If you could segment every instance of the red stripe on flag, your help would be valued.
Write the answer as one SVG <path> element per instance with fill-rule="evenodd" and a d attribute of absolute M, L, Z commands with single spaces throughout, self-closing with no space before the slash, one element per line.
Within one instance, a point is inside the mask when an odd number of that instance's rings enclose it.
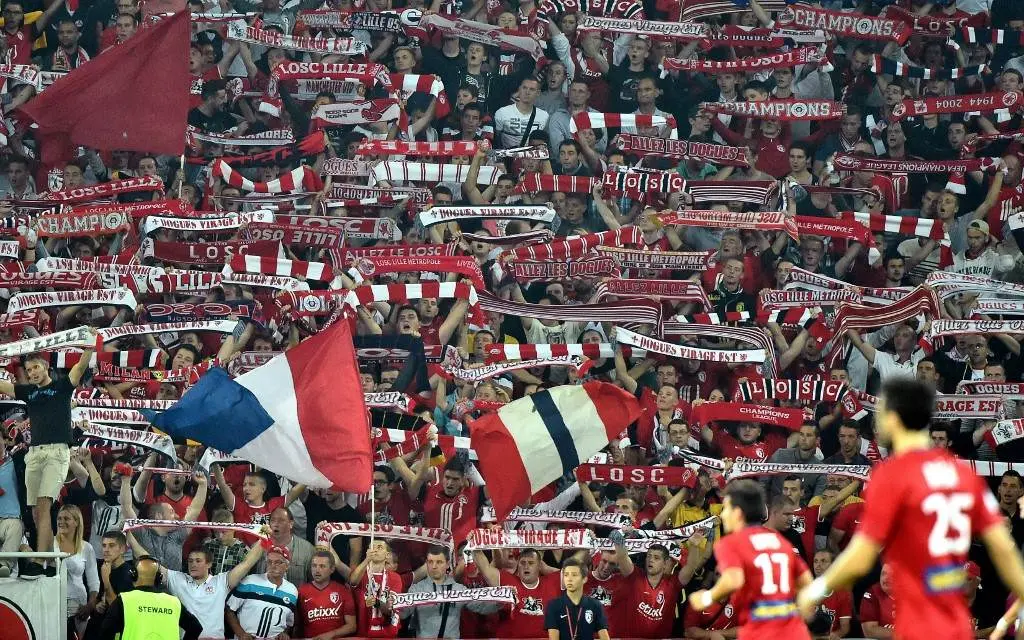
<path fill-rule="evenodd" d="M 314 338 L 301 343 L 286 354 L 293 381 L 299 426 L 314 467 L 334 483 L 334 489 L 362 494 L 371 488 L 373 463 L 370 441 L 370 425 L 356 362 L 356 357 L 348 322 L 339 322 Z"/>
<path fill-rule="evenodd" d="M 587 382 L 582 385 L 593 403 L 602 421 L 610 441 L 618 439 L 624 429 L 639 418 L 641 413 L 637 399 L 634 395 L 623 389 L 610 384 L 598 382 Z"/>
<path fill-rule="evenodd" d="M 495 509 L 498 520 L 502 520 L 514 507 L 527 501 L 533 493 L 527 471 L 515 441 L 502 420 L 498 411 L 471 421 L 472 445 L 478 456 L 481 471 L 487 481 L 487 489 Z"/>

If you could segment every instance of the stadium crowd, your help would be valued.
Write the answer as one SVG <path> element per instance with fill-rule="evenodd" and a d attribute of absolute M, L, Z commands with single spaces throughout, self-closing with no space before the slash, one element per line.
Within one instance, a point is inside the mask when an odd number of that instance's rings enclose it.
<path fill-rule="evenodd" d="M 3 551 L 66 552 L 69 639 L 109 638 L 125 613 L 113 605 L 154 558 L 158 585 L 181 600 L 210 638 L 447 637 L 543 638 L 560 624 L 550 605 L 562 594 L 564 561 L 586 576 L 584 592 L 600 602 L 611 637 L 734 639 L 742 614 L 729 601 L 694 612 L 683 595 L 714 583 L 721 500 L 727 477 L 757 477 L 767 493 L 766 524 L 790 540 L 816 576 L 825 570 L 857 530 L 869 468 L 888 454 L 872 428 L 873 393 L 892 377 L 915 376 L 941 394 L 930 437 L 985 474 L 1019 546 L 1024 542 L 1023 422 L 1024 247 L 1024 3 L 1017 0 L 699 0 L 385 1 L 379 0 L 191 0 L 190 100 L 184 157 L 83 147 L 51 163 L 25 111 L 65 74 L 128 45 L 180 8 L 159 0 L 2 1 L 4 174 L 0 179 L 0 350 L 4 448 L 0 452 L 0 544 Z M 141 409 L 166 409 L 213 367 L 241 376 L 335 322 L 351 322 L 376 455 L 371 494 L 312 489 L 189 441 L 153 438 Z M 474 422 L 540 390 L 595 381 L 611 382 L 637 397 L 643 414 L 598 454 L 530 498 L 540 517 L 496 518 L 472 448 Z M 851 591 L 829 595 L 809 624 L 814 638 L 890 638 L 898 599 L 884 564 Z M 986 638 L 1010 603 L 992 561 L 976 543 L 960 578 L 980 636 Z M 464 601 L 400 608 L 394 594 L 447 592 L 511 586 L 516 602 Z M 0 583 L 54 575 L 54 561 L 0 559 Z M 359 524 L 392 525 L 411 535 L 366 537 Z M 580 527 L 593 530 L 604 546 L 573 547 Z M 174 522 L 237 524 L 238 528 L 190 529 Z M 320 523 L 347 523 L 333 537 L 317 533 Z M 482 550 L 480 529 L 504 533 Z M 453 548 L 428 538 L 437 529 L 449 533 Z"/>

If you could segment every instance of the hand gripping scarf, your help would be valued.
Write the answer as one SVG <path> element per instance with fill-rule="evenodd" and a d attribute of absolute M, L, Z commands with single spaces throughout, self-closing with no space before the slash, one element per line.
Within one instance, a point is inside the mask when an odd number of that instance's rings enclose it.
<path fill-rule="evenodd" d="M 625 128 L 636 130 L 642 128 L 650 128 L 668 126 L 672 131 L 672 139 L 677 137 L 675 117 L 671 116 L 665 116 L 638 114 L 604 113 L 596 113 L 583 111 L 574 115 L 570 121 L 570 131 L 575 137 L 579 130 L 590 129 L 617 128 L 621 129 Z"/>
<path fill-rule="evenodd" d="M 900 20 L 874 17 L 852 12 L 831 11 L 803 4 L 788 7 L 778 18 L 778 25 L 808 29 L 818 29 L 848 38 L 873 40 L 894 41 L 902 46 L 912 33 L 912 28 L 905 22 Z"/>
<path fill-rule="evenodd" d="M 307 166 L 303 165 L 270 182 L 254 182 L 247 179 L 242 174 L 237 172 L 223 159 L 217 159 L 211 165 L 211 176 L 220 177 L 230 185 L 248 192 L 277 194 L 282 193 L 291 193 L 299 191 L 316 191 L 314 181 L 315 174 L 312 169 Z"/>
<path fill-rule="evenodd" d="M 729 166 L 749 167 L 744 148 L 686 140 L 680 140 L 621 133 L 618 136 L 620 150 L 627 153 L 641 154 L 674 159 L 694 160 Z"/>
<path fill-rule="evenodd" d="M 766 100 L 746 102 L 704 102 L 700 104 L 700 108 L 711 113 L 732 115 L 757 118 L 767 118 L 788 121 L 816 121 L 841 119 L 845 114 L 845 103 L 828 100 Z"/>

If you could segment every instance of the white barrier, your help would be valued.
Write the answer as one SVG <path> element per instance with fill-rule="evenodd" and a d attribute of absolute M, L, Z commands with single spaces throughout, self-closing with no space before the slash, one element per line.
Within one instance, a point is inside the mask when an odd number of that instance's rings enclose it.
<path fill-rule="evenodd" d="M 0 580 L 0 629 L 4 640 L 66 640 L 67 622 L 67 599 L 66 567 L 63 561 L 69 554 L 58 552 L 42 553 L 26 552 L 0 553 L 0 560 L 23 558 L 57 560 L 57 573 L 55 577 L 41 576 L 32 580 L 24 580 L 13 577 Z"/>

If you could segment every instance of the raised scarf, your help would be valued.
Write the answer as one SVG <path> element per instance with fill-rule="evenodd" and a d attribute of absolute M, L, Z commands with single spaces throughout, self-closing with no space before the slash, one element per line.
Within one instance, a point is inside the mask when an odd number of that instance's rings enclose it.
<path fill-rule="evenodd" d="M 740 71 L 744 72 L 768 70 L 780 68 L 786 68 L 809 63 L 820 63 L 826 60 L 824 51 L 816 47 L 803 47 L 791 51 L 760 56 L 751 56 L 728 61 L 719 61 L 697 58 L 691 59 L 663 58 L 659 66 L 664 76 L 673 71 L 686 71 L 702 73 L 718 74 Z"/>
<path fill-rule="evenodd" d="M 715 102 L 702 102 L 700 108 L 711 113 L 758 118 L 767 118 L 788 121 L 816 121 L 841 119 L 845 114 L 845 104 L 830 100 L 771 100 L 740 102 L 733 101 Z"/>
<path fill-rule="evenodd" d="M 118 399 L 110 398 L 87 398 L 77 397 L 74 402 L 79 406 L 86 406 L 112 408 L 139 409 L 148 409 L 158 411 L 164 411 L 172 407 L 178 401 L 174 400 L 140 399 L 132 398 L 122 398 Z M 144 350 L 154 352 L 159 353 L 159 350 Z M 137 353 L 134 351 L 130 352 L 119 352 L 122 353 Z"/>
<path fill-rule="evenodd" d="M 746 460 L 737 460 L 727 475 L 729 480 L 740 478 L 770 475 L 789 475 L 793 474 L 802 475 L 806 474 L 821 475 L 838 475 L 863 481 L 869 477 L 871 467 L 866 465 L 827 464 L 821 463 L 778 463 L 758 462 Z"/>
<path fill-rule="evenodd" d="M 766 361 L 767 355 L 764 349 L 739 350 L 702 348 L 670 343 L 659 339 L 635 333 L 620 326 L 616 332 L 616 340 L 620 343 L 640 348 L 649 352 L 657 353 L 671 357 L 712 362 L 735 363 L 762 363 Z"/>
<path fill-rule="evenodd" d="M 926 280 L 926 284 L 935 289 L 941 299 L 945 299 L 956 295 L 962 292 L 981 292 L 995 294 L 1003 293 L 1015 296 L 1024 296 L 1024 284 L 1013 283 L 979 276 L 941 271 L 936 271 L 929 274 Z"/>
<path fill-rule="evenodd" d="M 976 158 L 956 160 L 896 160 L 869 158 L 843 153 L 836 153 L 833 162 L 837 169 L 849 171 L 867 171 L 881 173 L 938 173 L 984 171 L 995 166 L 996 158 Z"/>
<path fill-rule="evenodd" d="M 271 48 L 276 48 L 327 55 L 363 55 L 366 51 L 366 43 L 352 37 L 302 36 L 283 34 L 276 30 L 263 29 L 261 21 L 249 26 L 242 20 L 227 23 L 226 39 Z"/>
<path fill-rule="evenodd" d="M 315 130 L 328 128 L 379 122 L 400 121 L 404 120 L 405 114 L 398 100 L 391 98 L 387 99 L 368 100 L 327 104 L 318 106 L 314 111 L 311 117 L 311 128 Z M 406 129 L 400 123 L 399 129 Z"/>
<path fill-rule="evenodd" d="M 142 236 L 161 228 L 174 230 L 208 232 L 217 232 L 234 230 L 243 225 L 255 222 L 264 222 L 271 223 L 275 221 L 274 212 L 265 210 L 249 212 L 229 213 L 219 217 L 201 218 L 189 217 L 189 218 L 158 216 L 146 216 L 142 222 Z"/>
<path fill-rule="evenodd" d="M 368 87 L 379 84 L 389 91 L 392 89 L 389 70 L 385 65 L 369 63 L 360 64 L 305 62 L 288 61 L 278 65 L 271 74 L 270 81 L 258 107 L 260 111 L 280 118 L 282 103 L 279 94 L 279 83 L 283 81 L 298 80 L 347 80 L 360 82 Z"/>
<path fill-rule="evenodd" d="M 686 181 L 682 176 L 674 172 L 651 170 L 629 170 L 621 167 L 617 170 L 609 170 L 604 174 L 602 183 L 604 187 L 606 195 L 610 193 L 636 200 L 648 201 L 661 194 L 675 193 L 684 190 Z"/>
<path fill-rule="evenodd" d="M 711 532 L 718 524 L 721 519 L 717 516 L 710 516 L 701 520 L 682 527 L 670 529 L 653 530 L 641 529 L 634 529 L 629 535 L 638 537 L 643 541 L 648 541 L 655 543 L 677 540 L 685 540 L 700 532 L 707 534 Z M 627 543 L 631 541 L 627 539 Z"/>
<path fill-rule="evenodd" d="M 109 382 L 140 382 L 157 381 L 163 383 L 184 383 L 189 386 L 196 384 L 199 380 L 214 364 L 214 360 L 208 360 L 199 364 L 168 371 L 147 369 L 122 368 L 108 363 L 98 362 L 94 379 L 98 381 Z M 146 419 L 142 414 L 138 414 L 141 419 Z M 89 411 L 101 411 L 98 409 L 93 409 Z"/>
<path fill-rule="evenodd" d="M 997 45 L 1004 44 L 1024 46 L 1024 31 L 965 26 L 958 30 L 954 30 L 953 35 L 954 40 L 971 44 L 992 44 Z"/>
<path fill-rule="evenodd" d="M 526 360 L 499 362 L 477 367 L 463 368 L 461 361 L 445 360 L 441 365 L 443 371 L 452 379 L 458 379 L 476 382 L 507 374 L 513 371 L 533 368 L 554 366 L 561 367 L 572 367 L 582 377 L 592 364 L 580 357 L 570 356 L 553 356 L 549 358 L 541 358 Z"/>
<path fill-rule="evenodd" d="M 890 41 L 894 41 L 902 46 L 910 36 L 913 30 L 910 25 L 901 20 L 870 16 L 858 13 L 841 11 L 832 11 L 804 4 L 786 7 L 776 22 L 781 26 L 789 26 L 812 30 L 819 29 L 845 38 Z"/>
<path fill-rule="evenodd" d="M 401 303 L 425 298 L 466 300 L 470 306 L 470 318 L 476 324 L 481 325 L 487 322 L 481 310 L 477 291 L 473 286 L 458 282 L 426 282 L 417 284 L 397 284 L 361 286 L 349 292 L 344 302 L 354 309 L 375 302 L 396 302 Z"/>
<path fill-rule="evenodd" d="M 699 252 L 654 251 L 643 249 L 628 249 L 613 247 L 598 246 L 596 250 L 598 254 L 613 259 L 621 266 L 625 268 L 666 269 L 693 271 L 705 270 L 715 265 L 715 251 Z"/>
<path fill-rule="evenodd" d="M 1000 300 L 984 299 L 976 301 L 972 310 L 975 314 L 998 315 L 1024 315 L 1024 300 Z"/>
<path fill-rule="evenodd" d="M 778 191 L 778 187 L 776 181 L 740 181 L 688 180 L 685 185 L 687 193 L 691 195 L 694 201 L 699 203 L 712 202 L 724 203 L 737 202 L 765 206 L 769 203 Z"/>
<path fill-rule="evenodd" d="M 550 155 L 549 149 L 545 146 L 525 146 L 521 147 L 514 147 L 502 149 L 491 149 L 494 158 L 500 159 L 505 158 L 534 159 L 549 159 Z"/>
<path fill-rule="evenodd" d="M 992 93 L 960 95 L 903 100 L 892 109 L 892 117 L 899 119 L 934 114 L 988 112 L 1013 108 L 1021 101 L 1021 93 L 996 91 Z"/>
<path fill-rule="evenodd" d="M 145 191 L 161 191 L 164 187 L 163 181 L 156 177 L 137 177 L 62 190 L 48 192 L 43 199 L 66 203 L 83 202 L 105 198 L 111 198 L 126 193 Z"/>
<path fill-rule="evenodd" d="M 97 335 L 105 342 L 128 336 L 133 336 L 157 334 L 168 332 L 197 331 L 209 331 L 230 334 L 234 331 L 239 322 L 232 320 L 208 320 L 203 321 L 168 323 L 131 324 L 97 330 Z M 1 345 L 0 350 L 4 347 L 11 345 Z"/>
<path fill-rule="evenodd" d="M 77 426 L 82 430 L 84 436 L 89 439 L 123 443 L 156 451 L 175 461 L 177 460 L 173 440 L 168 436 L 140 429 L 124 428 L 90 422 L 86 424 L 79 423 Z"/>
<path fill-rule="evenodd" d="M 432 195 L 429 189 L 409 187 L 401 187 L 379 188 L 360 185 L 338 184 L 332 184 L 331 199 L 350 200 L 363 200 L 372 199 L 382 204 L 393 204 L 398 200 L 404 198 L 410 198 L 413 203 L 418 206 L 424 206 L 432 203 Z"/>
<path fill-rule="evenodd" d="M 267 363 L 274 357 L 282 352 L 249 352 L 241 352 L 237 357 L 232 358 L 227 365 L 227 372 L 234 378 L 257 368 Z"/>
<path fill-rule="evenodd" d="M 426 227 L 445 222 L 470 219 L 491 220 L 522 220 L 530 222 L 551 223 L 557 215 L 555 210 L 545 205 L 473 205 L 471 206 L 435 206 L 420 212 L 418 218 L 421 225 Z"/>
<path fill-rule="evenodd" d="M 262 322 L 262 307 L 259 301 L 254 300 L 243 303 L 238 302 L 226 303 L 213 302 L 209 303 L 147 303 L 142 317 L 136 321 L 154 322 L 188 322 L 213 319 L 226 319 L 233 315 L 237 317 L 250 319 Z"/>
<path fill-rule="evenodd" d="M 471 41 L 480 43 L 507 51 L 521 51 L 527 53 L 536 60 L 543 58 L 543 49 L 540 43 L 532 37 L 512 30 L 498 28 L 490 24 L 463 19 L 444 16 L 437 13 L 426 13 L 419 21 L 419 26 L 424 28 L 433 27 L 445 35 L 462 38 Z"/>
<path fill-rule="evenodd" d="M 340 288 L 340 278 L 336 283 L 334 272 L 330 265 L 320 262 L 313 262 L 285 259 L 274 257 L 267 257 L 260 255 L 234 254 L 225 265 L 222 274 L 226 281 L 236 274 L 260 274 L 291 278 L 301 278 L 323 282 L 331 284 L 332 288 Z"/>
<path fill-rule="evenodd" d="M 416 526 L 399 526 L 344 522 L 328 522 L 324 521 L 317 524 L 315 532 L 316 545 L 330 546 L 331 542 L 335 536 L 340 535 L 382 538 L 424 543 L 447 547 L 450 551 L 454 549 L 454 542 L 450 531 L 443 528 L 431 528 Z"/>
<path fill-rule="evenodd" d="M 427 182 L 464 183 L 469 175 L 470 165 L 442 164 L 437 164 L 418 162 L 383 162 L 376 165 L 371 172 L 371 181 L 375 184 L 382 181 L 386 181 L 390 184 L 397 182 Z M 501 169 L 491 166 L 479 167 L 478 184 L 496 184 L 498 180 L 505 173 Z"/>
<path fill-rule="evenodd" d="M 771 378 L 777 377 L 776 364 L 777 359 L 774 342 L 760 327 L 745 327 L 679 322 L 664 322 L 664 336 L 676 335 L 695 336 L 713 340 L 724 338 L 754 345 L 767 354 L 761 367 L 762 375 Z M 723 352 L 729 354 L 728 349 Z"/>
<path fill-rule="evenodd" d="M 985 434 L 984 439 L 994 448 L 1012 441 L 1024 438 L 1024 419 L 1011 419 L 1009 420 L 1000 420 L 991 431 Z"/>
<path fill-rule="evenodd" d="M 518 602 L 518 596 L 516 590 L 508 585 L 503 587 L 488 587 L 451 590 L 444 589 L 432 592 L 418 592 L 394 593 L 389 597 L 390 606 L 397 610 L 415 607 L 428 606 L 442 607 L 442 612 L 448 612 L 443 606 L 450 603 L 465 604 L 480 602 L 488 602 L 512 605 Z"/>
<path fill-rule="evenodd" d="M 577 259 L 531 261 L 530 260 L 514 261 L 508 265 L 514 278 L 521 283 L 546 282 L 568 280 L 610 277 L 619 277 L 620 273 L 619 266 L 614 259 L 608 257 L 588 256 Z"/>
<path fill-rule="evenodd" d="M 570 123 L 570 131 L 575 137 L 580 130 L 590 129 L 623 128 L 629 128 L 634 129 L 660 127 L 667 126 L 671 128 L 675 138 L 676 121 L 673 116 L 666 116 L 639 114 L 601 113 L 583 111 L 572 116 Z"/>
<path fill-rule="evenodd" d="M 655 301 L 640 299 L 633 299 L 595 304 L 567 305 L 546 305 L 523 303 L 501 299 L 486 291 L 481 291 L 480 296 L 480 305 L 483 310 L 497 312 L 510 316 L 523 316 L 542 319 L 583 322 L 632 322 L 659 325 L 661 321 L 661 305 Z"/>
<path fill-rule="evenodd" d="M 551 529 L 545 530 L 523 529 L 505 531 L 505 530 L 477 529 L 469 531 L 465 548 L 466 552 L 489 550 L 525 548 L 544 550 L 573 549 L 593 549 L 596 545 L 596 540 L 592 531 L 585 529 Z"/>
<path fill-rule="evenodd" d="M 95 368 L 98 363 L 107 363 L 122 367 L 145 368 L 162 367 L 163 355 L 159 349 L 143 349 L 139 350 L 94 352 L 90 359 L 90 367 Z M 62 350 L 49 352 L 50 366 L 59 369 L 69 369 L 75 366 L 81 359 L 83 353 L 79 351 Z M 135 406 L 130 403 L 129 399 L 117 400 L 106 398 L 101 399 L 76 400 L 77 406 L 83 406 L 117 408 L 155 408 L 147 406 Z M 139 400 L 137 402 L 150 402 Z"/>
<path fill-rule="evenodd" d="M 372 140 L 366 139 L 361 142 L 356 150 L 356 156 L 387 155 L 425 156 L 441 157 L 464 156 L 472 157 L 476 153 L 478 146 L 477 141 L 435 141 L 431 142 L 419 141 L 391 140 Z"/>
<path fill-rule="evenodd" d="M 748 403 L 768 399 L 791 401 L 826 402 L 836 402 L 841 404 L 844 415 L 848 418 L 859 419 L 868 415 L 846 383 L 819 378 L 804 378 L 799 380 L 785 379 L 750 379 L 740 382 L 735 399 Z"/>
<path fill-rule="evenodd" d="M 396 391 L 386 392 L 364 393 L 364 403 L 369 408 L 393 409 L 406 414 L 411 414 L 413 409 L 416 405 L 415 400 L 404 393 Z"/>
<path fill-rule="evenodd" d="M 372 247 L 353 247 L 345 246 L 338 249 L 332 249 L 329 253 L 331 263 L 337 268 L 350 265 L 360 258 L 381 257 L 417 257 L 450 256 L 454 255 L 457 245 L 449 244 L 424 244 L 420 245 L 396 245 Z"/>
<path fill-rule="evenodd" d="M 748 10 L 745 3 L 732 0 L 680 0 L 676 2 L 669 3 L 669 6 L 678 11 L 679 21 L 686 21 L 723 14 L 744 12 Z M 764 0 L 759 3 L 766 12 L 776 12 L 784 10 L 787 4 L 787 0 Z M 671 11 L 669 15 L 673 15 L 676 11 Z"/>
<path fill-rule="evenodd" d="M 654 219 L 656 223 L 662 226 L 692 226 L 708 228 L 733 229 L 746 229 L 784 231 L 791 237 L 799 241 L 799 236 L 796 221 L 785 213 L 780 211 L 768 212 L 739 212 L 708 210 L 686 210 L 682 211 L 664 211 L 656 215 Z"/>
<path fill-rule="evenodd" d="M 311 182 L 313 170 L 304 164 L 274 180 L 267 182 L 255 182 L 246 178 L 240 173 L 236 171 L 223 159 L 217 159 L 211 165 L 211 176 L 222 178 L 226 183 L 243 191 L 259 193 L 291 193 L 299 191 L 313 191 Z"/>
<path fill-rule="evenodd" d="M 356 261 L 356 267 L 364 277 L 372 277 L 378 274 L 389 273 L 424 272 L 455 273 L 471 279 L 474 287 L 478 290 L 486 289 L 482 273 L 475 259 L 471 256 L 390 257 L 389 256 L 363 258 Z"/>
<path fill-rule="evenodd" d="M 134 519 L 126 519 L 123 524 L 122 531 L 126 532 L 149 528 L 186 529 L 204 529 L 214 531 L 229 531 L 257 537 L 266 540 L 268 536 L 266 524 L 255 524 L 189 521 L 175 520 Z"/>
<path fill-rule="evenodd" d="M 558 175 L 535 173 L 527 173 L 521 177 L 513 192 L 518 193 L 558 192 L 565 193 L 579 193 L 590 194 L 595 183 L 599 182 L 602 178 L 580 176 Z"/>
<path fill-rule="evenodd" d="M 709 309 L 713 306 L 709 301 L 703 288 L 699 283 L 686 280 L 629 279 L 613 278 L 598 285 L 599 293 L 601 300 L 609 295 L 674 300 L 686 303 L 695 303 L 703 305 L 703 309 Z"/>
<path fill-rule="evenodd" d="M 317 155 L 326 149 L 326 139 L 324 131 L 314 131 L 300 140 L 296 141 L 253 154 L 238 155 L 227 153 L 222 154 L 220 158 L 231 165 L 239 168 L 263 166 L 278 166 L 291 164 L 304 157 Z M 188 162 L 195 164 L 206 164 L 207 158 L 187 158 Z M 254 140 L 260 140 L 257 136 Z"/>
<path fill-rule="evenodd" d="M 799 233 L 804 234 L 851 240 L 867 246 L 869 251 L 868 260 L 870 264 L 875 264 L 881 256 L 876 247 L 874 236 L 868 228 L 856 220 L 838 220 L 834 218 L 825 218 L 814 216 L 795 216 L 795 223 Z"/>
<path fill-rule="evenodd" d="M 851 289 L 837 289 L 822 291 L 808 291 L 790 290 L 786 291 L 774 290 L 762 290 L 758 296 L 758 305 L 760 309 L 767 310 L 814 307 L 833 307 L 845 302 L 860 303 L 864 300 L 860 293 Z"/>
<path fill-rule="evenodd" d="M 965 381 L 958 382 L 957 391 L 970 395 L 977 394 L 1001 396 L 1007 399 L 1019 400 L 1024 399 L 1024 383 L 1016 382 L 1008 382 L 1002 383 L 986 381 Z"/>
<path fill-rule="evenodd" d="M 256 243 L 263 242 L 271 242 L 287 246 L 298 245 L 304 248 L 313 247 L 323 249 L 330 249 L 339 247 L 342 243 L 343 232 L 339 229 L 312 224 L 308 225 L 291 223 L 276 222 L 265 224 L 251 224 L 246 226 L 242 234 L 243 240 Z M 390 220 L 370 219 L 374 230 L 379 226 L 378 222 L 394 222 Z M 373 239 L 379 237 L 374 233 L 366 234 Z M 391 239 L 393 235 L 389 233 L 385 239 Z M 328 221 L 324 218 L 317 218 L 321 221 Z M 267 252 L 258 251 L 262 256 Z M 357 236 L 364 239 L 368 236 Z M 292 216 L 293 221 L 298 216 Z"/>
<path fill-rule="evenodd" d="M 627 485 L 645 485 L 679 487 L 689 486 L 696 481 L 697 477 L 694 471 L 685 467 L 659 466 L 636 466 L 609 464 L 583 463 L 576 468 L 574 474 L 576 479 L 585 483 L 594 482 L 611 483 Z"/>
<path fill-rule="evenodd" d="M 77 216 L 95 216 L 102 217 L 114 214 L 125 214 L 135 221 L 150 215 L 166 215 L 186 217 L 194 213 L 192 206 L 185 201 L 174 199 L 166 199 L 133 203 L 122 203 L 74 206 L 60 212 Z"/>
<path fill-rule="evenodd" d="M 41 317 L 38 311 L 32 310 L 33 311 L 15 312 L 0 314 L 0 328 L 6 329 L 11 331 L 12 335 L 19 335 L 24 328 L 30 326 L 39 328 Z"/>
<path fill-rule="evenodd" d="M 929 332 L 929 338 L 936 338 L 956 335 L 973 334 L 1007 333 L 1012 334 L 1024 334 L 1024 320 L 963 320 L 937 319 L 932 322 Z"/>
<path fill-rule="evenodd" d="M 573 511 L 544 511 L 534 508 L 517 507 L 505 518 L 505 522 L 520 522 L 553 523 L 586 526 L 598 526 L 619 529 L 633 526 L 632 518 L 628 514 L 605 512 Z"/>
<path fill-rule="evenodd" d="M 214 145 L 229 146 L 247 146 L 274 147 L 287 145 L 295 143 L 294 133 L 288 129 L 275 129 L 236 137 L 228 134 L 207 133 L 191 126 L 186 131 L 188 144 L 193 147 L 198 147 L 194 142 L 198 141 Z"/>
<path fill-rule="evenodd" d="M 486 349 L 485 364 L 510 360 L 539 359 L 570 356 L 577 356 L 593 359 L 614 357 L 615 346 L 609 343 L 537 344 L 491 343 Z M 624 357 L 645 357 L 645 351 L 624 347 L 623 352 Z"/>
<path fill-rule="evenodd" d="M 132 219 L 128 214 L 122 211 L 113 211 L 104 215 L 92 214 L 63 213 L 39 216 L 36 220 L 36 229 L 39 236 L 66 238 L 70 237 L 110 235 L 130 230 Z"/>
<path fill-rule="evenodd" d="M 9 301 L 7 308 L 9 312 L 69 305 L 88 306 L 114 306 L 134 310 L 138 304 L 132 292 L 124 288 L 116 289 L 101 289 L 69 290 L 45 292 L 30 292 L 15 294 Z"/>
<path fill-rule="evenodd" d="M 871 69 L 872 73 L 890 75 L 896 77 L 902 77 L 928 80 L 935 79 L 950 79 L 954 80 L 966 77 L 987 75 L 990 71 L 989 66 L 985 64 L 966 67 L 940 68 L 928 68 L 887 59 L 875 54 L 872 59 Z"/>
<path fill-rule="evenodd" d="M 237 254 L 252 254 L 264 256 L 284 256 L 280 242 L 267 240 L 250 242 L 234 241 L 224 241 L 197 243 L 155 241 L 151 238 L 146 238 L 140 248 L 140 256 L 166 262 L 181 264 L 214 265 L 222 265 L 233 256 Z"/>
<path fill-rule="evenodd" d="M 665 39 L 686 41 L 701 40 L 710 37 L 710 29 L 708 24 L 693 22 L 668 22 L 609 17 L 597 17 L 589 15 L 583 15 L 577 25 L 577 30 L 582 32 L 591 31 L 600 31 L 618 33 L 628 33 Z"/>
<path fill-rule="evenodd" d="M 177 270 L 168 274 L 152 275 L 146 278 L 138 278 L 131 276 L 124 276 L 121 280 L 121 286 L 125 286 L 136 293 L 178 293 L 201 294 L 210 292 L 213 288 L 221 283 L 222 277 L 220 273 L 212 273 L 200 271 Z"/>
<path fill-rule="evenodd" d="M 69 271 L 52 271 L 48 272 L 0 273 L 0 289 L 32 289 L 43 288 L 66 289 L 97 289 L 100 285 L 99 278 L 93 274 Z"/>
<path fill-rule="evenodd" d="M 163 275 L 165 271 L 161 268 L 134 264 L 128 264 L 112 262 L 98 262 L 90 260 L 84 260 L 48 257 L 40 259 L 35 265 L 40 273 L 65 272 L 93 273 L 123 276 L 139 276 L 146 277 Z"/>
<path fill-rule="evenodd" d="M 706 425 L 712 422 L 750 422 L 777 426 L 796 432 L 809 419 L 803 409 L 774 407 L 762 405 L 752 405 L 730 402 L 705 402 L 693 408 L 690 418 L 693 423 L 699 425 Z"/>
<path fill-rule="evenodd" d="M 936 398 L 936 404 L 933 414 L 933 419 L 948 420 L 973 419 L 997 419 L 1005 417 L 1004 408 L 1004 398 L 997 395 L 960 395 L 938 394 Z"/>
<path fill-rule="evenodd" d="M 749 166 L 745 156 L 745 148 L 687 140 L 669 139 L 657 137 L 641 136 L 632 134 L 620 133 L 618 137 L 620 150 L 627 153 L 634 153 L 674 159 L 681 159 L 703 161 L 721 165 L 745 167 Z"/>
<path fill-rule="evenodd" d="M 642 242 L 643 236 L 639 228 L 634 225 L 628 225 L 615 230 L 592 233 L 581 236 L 570 237 L 544 244 L 537 244 L 513 249 L 502 254 L 503 258 L 507 257 L 516 260 L 563 260 L 573 258 L 582 258 L 598 247 L 603 246 L 617 247 L 627 245 L 637 245 Z"/>

